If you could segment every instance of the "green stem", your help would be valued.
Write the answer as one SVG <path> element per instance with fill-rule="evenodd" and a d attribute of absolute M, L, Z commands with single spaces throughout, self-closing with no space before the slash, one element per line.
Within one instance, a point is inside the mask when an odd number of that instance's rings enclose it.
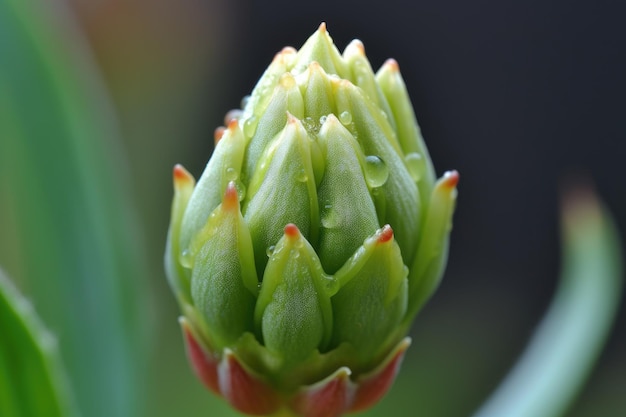
<path fill-rule="evenodd" d="M 562 278 L 553 303 L 518 363 L 498 389 L 474 417 L 557 417 L 563 414 L 584 383 L 605 341 L 616 313 L 621 293 L 621 269 L 619 243 L 610 217 L 600 206 L 589 191 L 580 194 L 565 206 L 564 216 L 564 260 Z"/>

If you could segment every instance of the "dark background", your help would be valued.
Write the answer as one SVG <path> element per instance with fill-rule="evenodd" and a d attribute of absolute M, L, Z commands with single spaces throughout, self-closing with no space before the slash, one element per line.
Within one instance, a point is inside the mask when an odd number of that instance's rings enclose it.
<path fill-rule="evenodd" d="M 415 323 L 414 343 L 401 374 L 396 394 L 385 402 L 406 400 L 409 411 L 401 415 L 462 416 L 470 414 L 495 386 L 521 350 L 551 299 L 559 272 L 559 199 L 565 185 L 587 177 L 615 216 L 622 236 L 626 236 L 626 188 L 623 168 L 626 157 L 626 35 L 623 6 L 617 1 L 457 1 L 309 2 L 181 1 L 87 2 L 73 0 L 118 107 L 135 174 L 137 192 L 144 212 L 151 257 L 155 260 L 155 289 L 169 330 L 174 334 L 176 308 L 160 271 L 160 261 L 169 214 L 171 165 L 181 162 L 198 178 L 211 152 L 213 129 L 222 123 L 223 113 L 239 105 L 275 54 L 285 45 L 299 47 L 323 20 L 340 51 L 355 37 L 362 40 L 375 70 L 389 57 L 397 59 L 438 174 L 456 168 L 461 175 L 448 270 L 441 288 Z M 622 306 L 615 329 L 592 377 L 568 416 L 623 416 L 626 409 L 626 311 Z M 167 358 L 182 355 L 180 341 L 176 338 L 158 353 Z M 209 415 L 203 404 L 186 415 Z M 199 390 L 184 395 L 205 401 Z M 195 383 L 185 373 L 186 385 Z"/>

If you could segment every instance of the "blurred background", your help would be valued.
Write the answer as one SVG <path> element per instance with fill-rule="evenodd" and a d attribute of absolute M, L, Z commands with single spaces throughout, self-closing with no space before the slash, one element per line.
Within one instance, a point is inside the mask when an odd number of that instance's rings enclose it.
<path fill-rule="evenodd" d="M 375 70 L 389 57 L 397 59 L 438 174 L 453 168 L 462 173 L 448 269 L 440 289 L 414 323 L 413 343 L 393 391 L 366 416 L 469 416 L 492 391 L 520 353 L 552 297 L 559 272 L 559 197 L 566 185 L 589 180 L 615 216 L 621 235 L 626 237 L 626 188 L 623 169 L 626 158 L 626 33 L 623 6 L 616 1 L 461 1 L 309 2 L 222 0 L 56 0 L 47 2 L 0 0 L 0 70 L 8 74 L 0 85 L 0 95 L 21 99 L 16 111 L 0 96 L 0 133 L 16 135 L 10 121 L 27 120 L 23 135 L 32 138 L 24 150 L 6 145 L 0 180 L 0 263 L 34 302 L 48 326 L 59 335 L 65 363 L 79 356 L 80 338 L 65 352 L 63 332 L 91 331 L 93 349 L 83 363 L 102 362 L 101 373 L 107 369 L 105 354 L 120 353 L 109 375 L 120 402 L 134 401 L 141 416 L 235 416 L 224 403 L 206 392 L 188 368 L 177 322 L 178 309 L 166 283 L 162 263 L 172 193 L 171 168 L 179 162 L 198 178 L 212 151 L 214 129 L 222 123 L 223 115 L 248 94 L 276 52 L 286 45 L 299 47 L 323 20 L 340 51 L 354 38 L 361 38 Z M 626 309 L 622 306 L 613 332 L 594 372 L 567 416 L 623 416 L 626 409 Z M 77 250 L 67 265 L 98 245 L 91 237 L 106 239 L 108 224 L 123 243 L 112 256 L 121 271 L 114 288 L 99 281 L 60 283 L 53 279 L 54 256 L 46 252 L 45 242 Z M 62 80 L 49 83 L 68 86 L 59 102 L 72 120 L 68 97 L 79 97 L 78 117 L 65 128 L 78 135 L 88 157 L 56 145 L 53 109 L 46 106 L 35 83 L 38 65 Z M 61 202 L 40 222 L 49 200 L 28 201 L 15 177 L 26 178 L 26 166 L 43 169 L 30 183 L 45 199 L 78 198 L 73 187 L 83 184 L 82 202 L 68 213 Z M 75 218 L 99 201 L 112 207 L 106 225 Z M 96 275 L 112 264 L 105 257 L 82 267 Z M 102 319 L 120 306 L 132 317 L 132 326 L 123 323 L 125 318 Z M 69 331 L 58 323 L 72 314 L 81 325 Z M 126 338 L 127 346 L 96 338 L 101 336 Z M 137 371 L 121 382 L 115 369 Z M 98 398 L 79 385 L 76 397 Z M 81 241 L 64 232 L 70 223 Z M 29 61 L 27 44 L 41 60 Z M 79 273 L 71 267 L 60 279 Z M 46 275 L 39 284 L 27 277 Z M 92 413 L 105 407 L 94 402 Z M 31 28 L 26 16 L 39 23 Z"/>

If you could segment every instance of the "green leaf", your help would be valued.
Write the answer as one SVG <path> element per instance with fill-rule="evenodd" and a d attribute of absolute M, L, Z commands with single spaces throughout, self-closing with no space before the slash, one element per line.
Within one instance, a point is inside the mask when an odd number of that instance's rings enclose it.
<path fill-rule="evenodd" d="M 143 253 L 129 192 L 132 179 L 120 148 L 121 140 L 111 105 L 85 42 L 64 2 L 0 0 L 0 231 L 0 262 L 32 297 L 40 314 L 59 337 L 59 348 L 75 390 L 79 409 L 90 417 L 127 417 L 138 413 L 141 386 L 139 381 L 147 357 L 142 340 L 147 328 L 142 312 L 147 298 L 140 290 L 146 276 Z"/>
<path fill-rule="evenodd" d="M 603 346 L 615 317 L 621 293 L 622 271 L 619 243 L 615 226 L 609 214 L 600 205 L 590 191 L 584 190 L 566 203 L 563 215 L 564 257 L 562 278 L 553 302 L 523 355 L 502 384 L 485 405 L 476 413 L 474 417 L 561 417 L 582 386 Z"/>
<path fill-rule="evenodd" d="M 2 329 L 2 341 L 0 345 L 0 415 L 15 417 L 68 417 L 77 415 L 70 398 L 68 385 L 58 357 L 55 339 L 45 329 L 30 304 L 18 292 L 0 270 L 0 329 Z"/>

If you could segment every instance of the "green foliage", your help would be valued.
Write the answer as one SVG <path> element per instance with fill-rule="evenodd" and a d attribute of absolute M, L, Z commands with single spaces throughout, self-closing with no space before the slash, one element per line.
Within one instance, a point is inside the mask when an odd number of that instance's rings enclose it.
<path fill-rule="evenodd" d="M 72 417 L 77 415 L 70 400 L 67 382 L 61 369 L 55 340 L 44 328 L 32 307 L 18 292 L 0 270 L 0 329 L 2 329 L 2 343 L 0 343 L 0 415 L 14 417 Z"/>
<path fill-rule="evenodd" d="M 76 393 L 79 409 L 87 416 L 136 416 L 138 411 L 139 385 L 145 354 L 140 351 L 144 325 L 139 312 L 145 312 L 145 296 L 139 291 L 144 279 L 142 245 L 136 239 L 136 222 L 131 215 L 126 167 L 117 147 L 120 139 L 108 100 L 81 34 L 61 2 L 0 0 L 0 196 L 0 261 L 33 299 L 39 312 L 60 339 L 60 350 Z"/>

